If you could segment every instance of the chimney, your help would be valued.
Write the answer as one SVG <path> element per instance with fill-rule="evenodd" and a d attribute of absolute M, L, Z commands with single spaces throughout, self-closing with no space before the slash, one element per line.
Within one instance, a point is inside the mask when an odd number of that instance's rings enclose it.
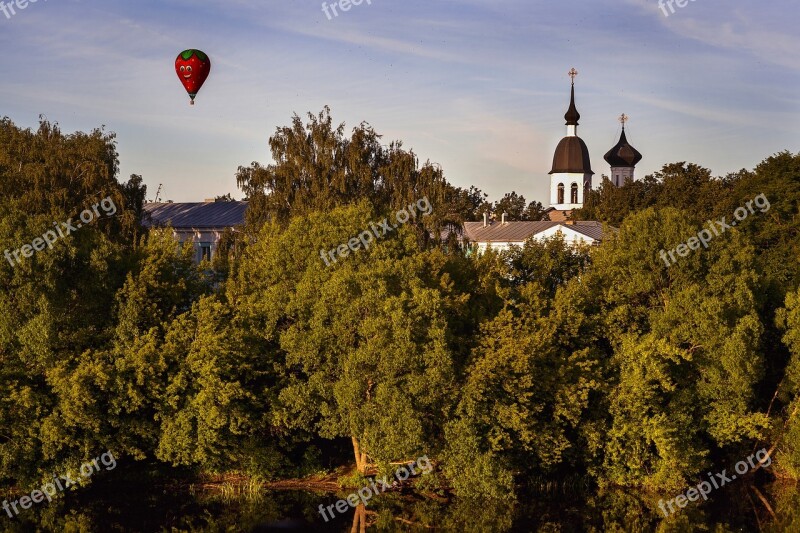
<path fill-rule="evenodd" d="M 485 212 L 483 215 L 484 220 L 483 222 L 483 226 L 484 228 L 488 226 L 488 213 Z"/>
<path fill-rule="evenodd" d="M 506 216 L 509 215 L 505 212 L 502 214 L 501 225 L 506 225 Z"/>

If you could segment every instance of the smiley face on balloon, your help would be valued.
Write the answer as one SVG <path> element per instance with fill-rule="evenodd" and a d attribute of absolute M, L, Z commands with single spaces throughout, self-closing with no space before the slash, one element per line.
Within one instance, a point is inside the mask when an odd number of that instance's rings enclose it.
<path fill-rule="evenodd" d="M 188 49 L 179 54 L 175 62 L 176 73 L 191 99 L 190 104 L 194 106 L 194 100 L 197 94 L 210 74 L 211 64 L 210 59 L 204 52 L 194 49 Z"/>

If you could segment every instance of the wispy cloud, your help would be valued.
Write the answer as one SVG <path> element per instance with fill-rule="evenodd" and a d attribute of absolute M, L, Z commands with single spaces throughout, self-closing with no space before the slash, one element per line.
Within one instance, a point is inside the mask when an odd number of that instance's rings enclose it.
<path fill-rule="evenodd" d="M 791 3 L 732 0 L 699 0 L 665 18 L 656 0 L 626 0 L 622 2 L 519 0 L 374 0 L 329 21 L 320 8 L 321 0 L 270 3 L 263 0 L 63 0 L 41 4 L 8 22 L 0 14 L 0 45 L 4 50 L 0 80 L 4 114 L 27 126 L 42 112 L 66 127 L 85 129 L 102 124 L 119 133 L 123 175 L 141 172 L 152 187 L 165 180 L 174 200 L 191 200 L 236 191 L 232 177 L 237 165 L 270 158 L 266 139 L 295 112 L 317 111 L 330 103 L 336 121 L 368 121 L 389 139 L 401 139 L 425 158 L 440 162 L 460 186 L 475 185 L 497 197 L 513 188 L 531 200 L 544 200 L 552 151 L 562 135 L 570 66 L 578 67 L 582 128 L 597 174 L 605 171 L 601 157 L 614 141 L 616 116 L 623 111 L 634 116 L 637 147 L 646 155 L 638 174 L 650 173 L 663 163 L 689 157 L 722 173 L 758 163 L 758 158 L 793 146 L 800 117 L 800 97 L 793 90 L 800 81 L 800 39 L 795 31 Z M 213 72 L 193 109 L 173 72 L 174 55 L 188 47 L 201 47 L 212 56 Z"/>
<path fill-rule="evenodd" d="M 797 10 L 787 4 L 771 5 L 761 2 L 734 2 L 719 0 L 708 0 L 708 4 L 691 3 L 668 17 L 664 16 L 656 0 L 624 0 L 629 4 L 639 7 L 643 13 L 651 14 L 661 23 L 662 27 L 680 37 L 693 40 L 713 47 L 743 54 L 749 54 L 760 60 L 800 71 L 800 55 L 791 51 L 800 49 L 800 37 L 796 31 Z M 787 15 L 784 20 L 781 15 Z"/>

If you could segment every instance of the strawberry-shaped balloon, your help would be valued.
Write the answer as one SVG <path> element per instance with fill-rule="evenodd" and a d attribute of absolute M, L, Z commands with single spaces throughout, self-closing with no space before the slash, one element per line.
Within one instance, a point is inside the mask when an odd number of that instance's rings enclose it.
<path fill-rule="evenodd" d="M 177 56 L 175 64 L 176 72 L 181 82 L 191 98 L 190 104 L 194 106 L 194 99 L 206 80 L 210 72 L 211 64 L 209 57 L 202 51 L 194 49 L 188 49 Z"/>

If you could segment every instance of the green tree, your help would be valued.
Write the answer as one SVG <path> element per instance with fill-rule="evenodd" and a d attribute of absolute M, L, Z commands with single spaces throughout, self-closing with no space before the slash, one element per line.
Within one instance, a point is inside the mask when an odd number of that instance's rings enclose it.
<path fill-rule="evenodd" d="M 208 289 L 196 267 L 192 264 L 190 248 L 186 247 L 181 255 L 170 231 L 158 230 L 150 232 L 139 249 L 139 261 L 135 270 L 129 273 L 126 281 L 116 294 L 116 306 L 109 313 L 115 320 L 105 339 L 99 337 L 85 352 L 54 368 L 50 381 L 57 398 L 57 405 L 44 421 L 48 436 L 60 448 L 70 442 L 84 450 L 99 447 L 112 450 L 120 456 L 127 455 L 138 459 L 153 458 L 158 438 L 158 425 L 155 418 L 163 402 L 169 378 L 177 369 L 176 363 L 165 356 L 164 333 L 170 321 L 191 308 L 191 303 Z"/>
<path fill-rule="evenodd" d="M 113 334 L 114 294 L 122 285 L 131 261 L 132 238 L 139 231 L 136 213 L 143 186 L 135 178 L 123 186 L 116 181 L 117 154 L 113 135 L 96 130 L 90 134 L 62 134 L 57 126 L 43 121 L 36 132 L 17 128 L 9 119 L 0 120 L 0 248 L 14 250 L 59 226 L 65 232 L 49 247 L 14 265 L 4 259 L 0 265 L 0 384 L 5 402 L 0 417 L 0 478 L 12 483 L 33 481 L 42 472 L 65 468 L 68 463 L 85 459 L 86 450 L 108 441 L 108 435 L 92 435 L 98 421 L 79 418 L 80 409 L 97 401 L 98 392 L 82 388 L 81 376 L 102 372 L 102 363 L 86 359 L 89 350 L 109 342 Z M 73 226 L 79 213 L 109 196 L 117 208 L 116 216 L 102 216 L 69 234 L 59 223 L 72 219 Z M 78 390 L 89 392 L 80 398 Z"/>
<path fill-rule="evenodd" d="M 737 446 L 762 436 L 769 424 L 765 415 L 757 410 L 756 393 L 765 360 L 759 349 L 763 326 L 757 313 L 756 295 L 760 289 L 754 266 L 754 250 L 741 233 L 734 231 L 715 240 L 708 250 L 696 250 L 669 268 L 658 257 L 659 248 L 671 249 L 697 231 L 680 211 L 649 209 L 628 218 L 617 235 L 608 239 L 593 257 L 592 278 L 584 281 L 604 288 L 604 314 L 613 351 L 612 367 L 616 374 L 610 398 L 611 427 L 606 448 L 606 478 L 613 483 L 675 489 L 684 485 L 687 479 L 706 466 L 710 443 L 719 448 Z"/>
<path fill-rule="evenodd" d="M 345 124 L 334 125 L 329 108 L 325 107 L 318 115 L 308 114 L 308 123 L 304 125 L 299 115 L 294 115 L 291 126 L 280 127 L 269 141 L 274 164 L 264 166 L 256 162 L 249 167 L 240 167 L 237 173 L 237 183 L 249 200 L 248 223 L 255 234 L 268 221 L 273 220 L 285 226 L 292 217 L 302 216 L 315 211 L 328 211 L 363 199 L 367 200 L 381 212 L 397 212 L 424 198 L 428 199 L 433 208 L 431 215 L 415 220 L 421 235 L 427 237 L 424 227 L 436 235 L 444 228 L 457 229 L 462 221 L 475 215 L 475 204 L 481 192 L 454 188 L 445 180 L 443 170 L 430 161 L 422 165 L 414 152 L 404 150 L 401 142 L 395 141 L 388 145 L 382 145 L 382 138 L 370 125 L 363 123 L 354 129 L 350 138 L 345 137 Z"/>
<path fill-rule="evenodd" d="M 800 479 L 800 415 L 800 356 L 800 289 L 787 293 L 786 300 L 786 307 L 779 310 L 777 316 L 777 324 L 784 332 L 783 341 L 791 353 L 791 357 L 775 394 L 775 410 L 779 412 L 770 444 L 770 452 L 778 451 L 775 467 L 780 470 L 782 475 L 794 479 Z"/>
<path fill-rule="evenodd" d="M 587 196 L 584 207 L 573 214 L 575 220 L 599 220 L 617 227 L 631 214 L 652 207 L 672 207 L 684 210 L 691 221 L 700 224 L 711 216 L 720 200 L 726 196 L 731 187 L 730 180 L 713 179 L 710 170 L 693 163 L 679 162 L 664 165 L 660 171 L 635 181 L 628 181 L 619 188 L 607 179 L 603 180 L 599 189 L 591 191 Z"/>
<path fill-rule="evenodd" d="M 537 201 L 527 203 L 524 197 L 513 192 L 507 193 L 503 198 L 495 203 L 492 209 L 496 217 L 500 217 L 504 212 L 508 215 L 506 220 L 515 221 L 535 221 L 542 220 L 545 210 L 541 203 Z"/>
<path fill-rule="evenodd" d="M 155 418 L 160 421 L 160 436 L 157 451 L 158 458 L 178 464 L 199 465 L 210 471 L 225 471 L 236 467 L 243 468 L 248 464 L 247 454 L 254 452 L 255 437 L 261 433 L 260 422 L 265 406 L 256 401 L 254 392 L 248 387 L 260 369 L 246 358 L 248 353 L 236 336 L 231 333 L 230 319 L 232 314 L 229 308 L 214 297 L 200 299 L 190 311 L 176 318 L 168 327 L 162 349 L 163 357 L 175 365 L 169 373 L 163 401 Z"/>
<path fill-rule="evenodd" d="M 504 300 L 504 309 L 481 327 L 479 345 L 474 351 L 456 416 L 447 428 L 446 471 L 459 495 L 473 497 L 514 498 L 516 483 L 525 482 L 532 475 L 548 475 L 584 464 L 588 445 L 599 440 L 590 416 L 592 409 L 591 395 L 601 389 L 602 340 L 598 321 L 592 318 L 592 297 L 578 284 L 568 284 L 581 274 L 588 258 L 585 250 L 573 249 L 560 237 L 546 242 L 528 241 L 523 249 L 496 256 L 495 261 L 507 267 L 499 279 L 509 280 L 506 287 L 498 289 Z"/>
<path fill-rule="evenodd" d="M 369 220 L 381 219 L 363 202 L 356 206 L 294 218 L 284 232 L 275 225 L 266 226 L 258 243 L 247 249 L 236 282 L 229 287 L 229 298 L 237 304 L 241 329 L 252 332 L 254 346 L 274 363 L 278 379 L 273 390 L 277 398 L 274 413 L 275 425 L 291 430 L 303 430 L 328 439 L 344 437 L 352 440 L 357 467 L 363 472 L 369 459 L 382 463 L 438 449 L 441 422 L 447 418 L 454 394 L 458 339 L 453 336 L 450 324 L 466 314 L 467 295 L 457 292 L 447 271 L 448 257 L 436 250 L 420 250 L 414 233 L 407 227 L 365 249 L 357 251 L 327 267 L 319 254 L 369 227 Z"/>
<path fill-rule="evenodd" d="M 495 202 L 493 209 L 494 213 L 499 217 L 504 213 L 508 215 L 507 220 L 516 220 L 514 221 L 524 220 L 526 208 L 526 202 L 524 197 L 513 192 L 507 193 L 503 198 Z"/>

